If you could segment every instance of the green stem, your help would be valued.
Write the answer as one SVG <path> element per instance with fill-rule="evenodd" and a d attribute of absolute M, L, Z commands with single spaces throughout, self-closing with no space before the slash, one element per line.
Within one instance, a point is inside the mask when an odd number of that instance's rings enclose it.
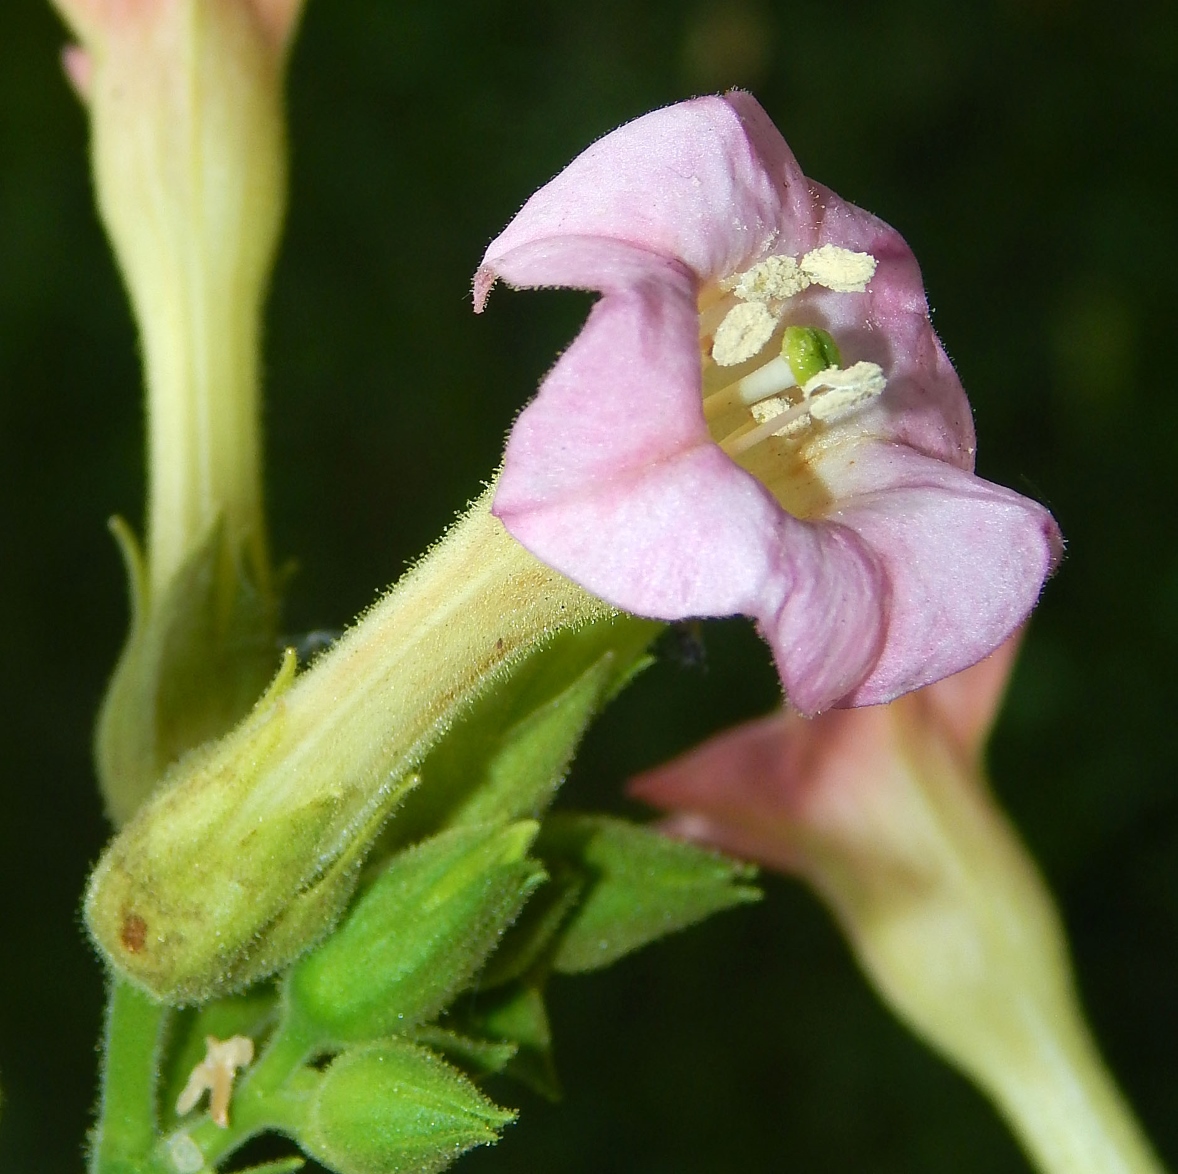
<path fill-rule="evenodd" d="M 118 1174 L 138 1168 L 138 1160 L 150 1151 L 157 1137 L 156 1082 L 160 1039 L 168 1008 L 125 982 L 116 979 L 111 982 L 103 1046 L 102 1090 L 97 1125 L 94 1132 L 89 1167 L 91 1174 Z"/>

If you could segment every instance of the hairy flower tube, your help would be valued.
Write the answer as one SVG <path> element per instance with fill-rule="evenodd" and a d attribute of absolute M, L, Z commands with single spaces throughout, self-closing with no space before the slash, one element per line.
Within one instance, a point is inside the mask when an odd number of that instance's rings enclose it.
<path fill-rule="evenodd" d="M 663 830 L 807 880 L 837 917 L 864 970 L 890 1008 L 918 1034 L 974 1080 L 993 1100 L 1040 1169 L 1051 1174 L 1159 1174 L 1160 1166 L 1101 1061 L 1077 1002 L 1060 915 L 1025 848 L 989 793 L 980 758 L 1014 658 L 1017 637 L 972 668 L 883 706 L 825 713 L 813 719 L 783 712 L 745 724 L 632 781 L 630 794 L 672 814 Z"/>
<path fill-rule="evenodd" d="M 354 890 L 361 862 L 384 821 L 416 783 L 412 771 L 465 707 L 511 668 L 557 633 L 609 615 L 610 608 L 529 554 L 490 513 L 486 493 L 409 572 L 306 672 L 294 677 L 294 654 L 254 710 L 233 732 L 186 755 L 108 846 L 89 880 L 84 909 L 87 926 L 117 974 L 168 1003 L 198 1002 L 282 969 L 329 929 Z"/>
<path fill-rule="evenodd" d="M 1058 529 L 1043 507 L 973 474 L 974 436 L 969 404 L 931 325 L 918 264 L 895 230 L 805 177 L 776 128 L 749 94 L 684 102 L 637 119 L 598 141 L 532 197 L 488 249 L 473 283 L 477 311 L 499 277 L 515 287 L 561 286 L 599 291 L 603 295 L 512 430 L 493 509 L 513 535 L 539 558 L 620 608 L 662 620 L 747 613 L 771 644 L 787 697 L 802 712 L 885 701 L 973 664 L 1000 644 L 1026 617 L 1062 550 Z"/>

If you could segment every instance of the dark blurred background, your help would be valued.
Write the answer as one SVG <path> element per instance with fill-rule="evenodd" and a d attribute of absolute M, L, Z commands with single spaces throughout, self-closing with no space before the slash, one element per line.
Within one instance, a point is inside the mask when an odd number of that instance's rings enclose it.
<path fill-rule="evenodd" d="M 311 0 L 290 70 L 293 201 L 267 322 L 267 487 L 275 550 L 300 562 L 285 608 L 288 631 L 342 626 L 424 548 L 495 466 L 507 426 L 589 304 L 577 294 L 497 294 L 483 319 L 470 313 L 469 279 L 483 248 L 529 194 L 599 134 L 662 103 L 736 84 L 751 87 L 781 127 L 808 173 L 899 227 L 922 261 L 937 325 L 974 401 L 981 473 L 1046 501 L 1069 537 L 1069 555 L 1039 609 L 991 755 L 996 785 L 1062 901 L 1094 1030 L 1165 1158 L 1178 1164 L 1178 730 L 1172 694 L 1178 645 L 1178 399 L 1167 339 L 1175 338 L 1178 10 L 1170 0 L 876 0 L 601 0 Z M 93 1098 L 103 976 L 78 927 L 79 891 L 107 833 L 92 781 L 88 731 L 127 620 L 122 570 L 103 523 L 115 511 L 142 523 L 141 381 L 129 312 L 90 201 L 84 117 L 58 70 L 63 29 L 38 0 L 5 0 L 0 15 L 0 963 L 0 1168 L 7 1174 L 75 1172 Z M 556 1108 L 502 1086 L 497 1094 L 524 1111 L 501 1145 L 465 1160 L 470 1171 L 726 1171 L 1021 1172 L 1028 1167 L 985 1102 L 892 1022 L 866 988 L 822 909 L 794 883 L 768 878 L 767 898 L 587 979 L 558 981 L 550 994 L 566 1100 Z M 568 788 L 565 801 L 616 809 L 625 776 L 776 700 L 775 681 L 757 637 L 736 621 L 707 628 L 708 671 L 658 664 L 600 722 Z"/>

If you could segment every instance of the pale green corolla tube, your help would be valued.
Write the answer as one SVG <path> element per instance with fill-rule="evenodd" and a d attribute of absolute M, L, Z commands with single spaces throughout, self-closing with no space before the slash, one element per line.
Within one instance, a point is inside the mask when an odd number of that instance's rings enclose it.
<path fill-rule="evenodd" d="M 100 714 L 96 751 L 108 811 L 117 824 L 126 820 L 152 789 L 163 769 L 189 748 L 225 731 L 249 709 L 276 668 L 274 594 L 263 517 L 259 415 L 260 311 L 282 223 L 286 186 L 286 152 L 282 97 L 285 60 L 303 0 L 53 0 L 80 43 L 64 59 L 90 117 L 92 162 L 98 206 L 128 291 L 140 334 L 147 398 L 149 489 L 145 554 L 123 522 L 115 524 L 129 574 L 133 604 L 132 629 Z"/>
<path fill-rule="evenodd" d="M 292 657 L 252 714 L 232 734 L 185 757 L 108 847 L 90 881 L 85 903 L 86 924 L 118 973 L 158 998 L 177 1003 L 199 1001 L 283 968 L 329 928 L 352 892 L 361 861 L 381 824 L 413 784 L 412 769 L 471 699 L 556 632 L 610 614 L 611 608 L 529 555 L 490 512 L 489 490 L 425 557 L 326 654 L 296 680 Z"/>

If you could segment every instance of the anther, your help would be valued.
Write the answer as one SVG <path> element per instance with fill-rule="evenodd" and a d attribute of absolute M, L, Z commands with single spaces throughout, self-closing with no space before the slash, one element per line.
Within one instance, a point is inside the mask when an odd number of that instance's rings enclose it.
<path fill-rule="evenodd" d="M 776 328 L 778 320 L 762 302 L 741 302 L 729 310 L 713 336 L 712 357 L 719 366 L 734 366 L 756 355 L 771 338 Z"/>
<path fill-rule="evenodd" d="M 886 386 L 886 379 L 881 368 L 875 363 L 861 361 L 844 370 L 832 368 L 814 375 L 802 388 L 803 401 L 791 407 L 783 400 L 772 400 L 753 406 L 752 411 L 758 422 L 756 427 L 730 437 L 721 443 L 721 447 L 729 456 L 736 457 L 773 436 L 794 436 L 811 423 L 832 424 L 851 416 L 881 395 Z M 778 404 L 781 410 L 772 411 Z"/>
<path fill-rule="evenodd" d="M 810 283 L 811 279 L 801 271 L 795 257 L 779 255 L 769 257 L 727 283 L 735 296 L 745 301 L 783 301 L 803 291 Z"/>
<path fill-rule="evenodd" d="M 842 293 L 863 292 L 874 275 L 877 263 L 875 258 L 869 254 L 827 244 L 809 252 L 801 260 L 799 267 L 803 274 L 813 283 L 833 291 Z"/>
<path fill-rule="evenodd" d="M 881 368 L 875 363 L 861 361 L 844 370 L 833 369 L 818 373 L 803 386 L 804 402 L 812 418 L 823 423 L 833 423 L 845 418 L 880 396 L 885 389 L 886 379 Z"/>

